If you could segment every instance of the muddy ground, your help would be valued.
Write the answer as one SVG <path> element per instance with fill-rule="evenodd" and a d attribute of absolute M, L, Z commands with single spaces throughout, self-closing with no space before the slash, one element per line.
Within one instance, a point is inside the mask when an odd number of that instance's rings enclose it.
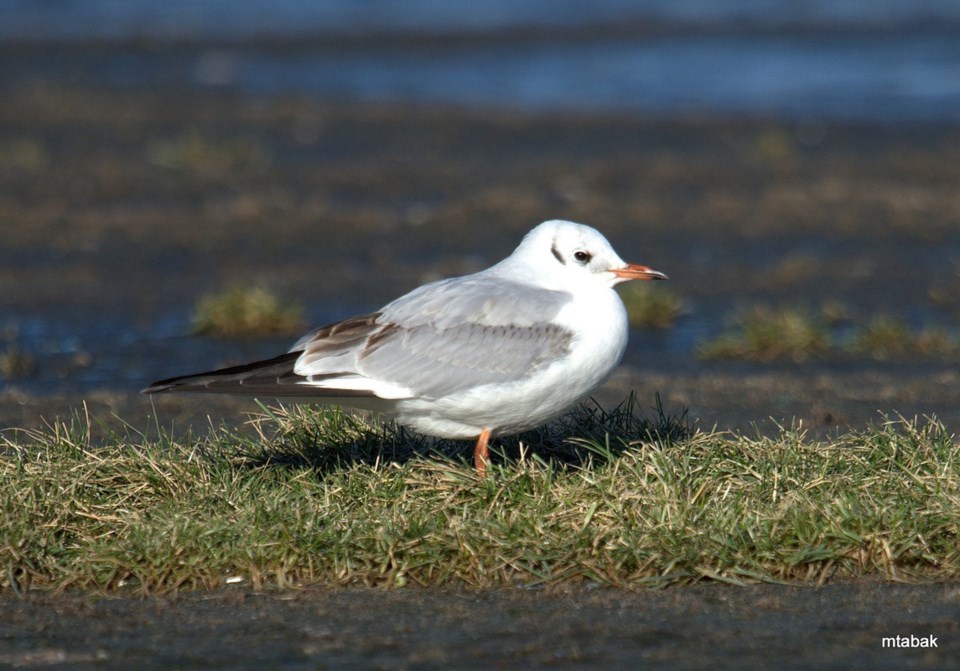
<path fill-rule="evenodd" d="M 686 411 L 703 428 L 771 431 L 797 420 L 817 435 L 857 428 L 887 416 L 937 415 L 952 428 L 960 425 L 960 369 L 955 358 L 900 356 L 881 360 L 837 354 L 796 363 L 702 362 L 695 357 L 697 343 L 720 333 L 737 307 L 755 304 L 839 305 L 855 320 L 893 313 L 917 328 L 933 325 L 956 333 L 960 312 L 960 127 L 838 126 L 731 121 L 651 121 L 621 116 L 539 116 L 429 108 L 335 105 L 308 100 L 77 90 L 36 86 L 4 91 L 0 119 L 0 352 L 25 354 L 28 370 L 0 380 L 0 428 L 32 427 L 86 408 L 109 428 L 124 420 L 140 428 L 155 411 L 135 391 L 153 379 L 278 353 L 286 341 L 222 341 L 188 335 L 196 298 L 238 283 L 258 283 L 306 305 L 310 322 L 321 323 L 376 307 L 427 279 L 477 270 L 509 253 L 526 230 L 548 217 L 580 220 L 604 230 L 624 258 L 666 271 L 685 308 L 674 329 L 635 332 L 623 366 L 598 397 L 612 403 L 635 389 L 649 406 L 659 393 L 668 412 Z M 148 600 L 75 596 L 23 601 L 3 594 L 0 665 L 30 668 L 517 668 L 633 668 L 639 660 L 675 668 L 811 668 L 956 668 L 959 612 L 956 587 L 855 583 L 815 588 L 698 586 L 635 594 L 596 590 L 558 595 L 511 591 L 477 594 L 408 590 L 392 593 L 314 589 L 268 596 L 237 591 Z M 178 430 L 243 421 L 249 401 L 164 398 L 155 403 L 159 419 Z M 941 635 L 937 650 L 883 650 L 882 635 Z"/>
<path fill-rule="evenodd" d="M 171 598 L 61 597 L 19 601 L 9 596 L 2 599 L 4 617 L 0 627 L 0 665 L 24 668 L 120 669 L 219 668 L 228 669 L 633 669 L 645 667 L 680 669 L 955 669 L 960 662 L 960 590 L 956 585 L 911 586 L 863 581 L 809 588 L 762 585 L 736 587 L 716 584 L 630 593 L 601 589 L 563 593 L 504 589 L 477 593 L 413 589 L 388 592 L 317 588 L 279 593 L 251 593 L 241 588 Z M 937 647 L 885 648 L 882 639 L 898 636 L 926 640 Z"/>

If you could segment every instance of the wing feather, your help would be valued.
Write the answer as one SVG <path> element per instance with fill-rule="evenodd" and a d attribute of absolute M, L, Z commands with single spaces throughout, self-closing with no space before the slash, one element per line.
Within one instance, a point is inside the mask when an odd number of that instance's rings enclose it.
<path fill-rule="evenodd" d="M 425 285 L 375 312 L 323 326 L 302 337 L 288 353 L 264 361 L 160 381 L 146 388 L 143 393 L 187 391 L 297 397 L 316 396 L 378 396 L 382 398 L 439 397 L 485 384 L 518 381 L 569 353 L 573 334 L 552 320 L 570 297 L 568 293 L 539 289 L 481 273 Z"/>
<path fill-rule="evenodd" d="M 388 305 L 379 312 L 318 329 L 297 344 L 304 350 L 294 370 L 309 380 L 324 376 L 323 386 L 333 386 L 338 375 L 358 375 L 378 383 L 409 389 L 412 396 L 438 397 L 483 384 L 516 381 L 546 366 L 568 353 L 572 337 L 571 331 L 552 323 L 552 319 L 570 297 L 567 293 L 544 290 L 476 275 L 426 285 Z"/>

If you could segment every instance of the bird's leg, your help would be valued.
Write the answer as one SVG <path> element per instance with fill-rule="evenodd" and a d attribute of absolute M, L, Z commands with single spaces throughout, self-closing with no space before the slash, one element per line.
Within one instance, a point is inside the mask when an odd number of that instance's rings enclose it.
<path fill-rule="evenodd" d="M 479 436 L 474 453 L 474 463 L 477 474 L 481 477 L 485 476 L 487 465 L 489 462 L 489 442 L 491 434 L 491 429 L 484 428 Z"/>

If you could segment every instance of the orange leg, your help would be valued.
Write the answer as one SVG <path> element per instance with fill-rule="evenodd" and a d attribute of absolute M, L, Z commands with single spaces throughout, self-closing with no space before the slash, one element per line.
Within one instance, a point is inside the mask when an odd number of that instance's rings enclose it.
<path fill-rule="evenodd" d="M 474 462 L 476 471 L 479 477 L 485 477 L 487 465 L 489 462 L 489 442 L 491 434 L 491 430 L 486 428 L 482 430 L 477 442 L 474 453 Z"/>

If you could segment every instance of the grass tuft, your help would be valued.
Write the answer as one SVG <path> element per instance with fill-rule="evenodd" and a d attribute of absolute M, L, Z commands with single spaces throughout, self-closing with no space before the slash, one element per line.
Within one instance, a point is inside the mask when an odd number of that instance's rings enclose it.
<path fill-rule="evenodd" d="M 816 357 L 843 355 L 865 355 L 882 360 L 897 356 L 956 358 L 960 352 L 960 343 L 947 331 L 940 329 L 911 330 L 902 319 L 887 315 L 876 315 L 866 323 L 850 325 L 854 320 L 849 310 L 840 304 L 830 302 L 823 304 L 819 315 L 802 308 L 757 306 L 741 311 L 734 320 L 734 327 L 715 339 L 700 344 L 697 353 L 702 360 L 735 359 L 768 362 L 787 359 L 800 362 Z M 844 337 L 838 336 L 845 330 L 852 332 Z"/>
<path fill-rule="evenodd" d="M 222 293 L 203 296 L 198 302 L 194 319 L 193 332 L 221 337 L 250 337 L 270 335 L 296 335 L 304 326 L 303 310 L 299 305 L 283 303 L 268 290 L 258 287 L 236 286 Z"/>
<path fill-rule="evenodd" d="M 14 344 L 10 344 L 2 351 L 0 351 L 0 379 L 12 379 L 28 377 L 35 371 L 35 362 L 32 356 L 22 351 Z"/>
<path fill-rule="evenodd" d="M 28 175 L 38 174 L 47 169 L 52 161 L 50 153 L 41 140 L 29 137 L 0 137 L 0 174 L 5 173 L 9 174 Z"/>
<path fill-rule="evenodd" d="M 653 286 L 649 283 L 641 282 L 634 282 L 621 285 L 618 289 L 621 297 L 626 307 L 631 325 L 635 327 L 666 329 L 671 328 L 682 313 L 683 305 L 681 300 L 676 293 L 662 286 Z"/>
<path fill-rule="evenodd" d="M 220 176 L 236 172 L 261 172 L 270 165 L 271 157 L 258 142 L 242 137 L 217 137 L 205 135 L 195 129 L 171 138 L 155 139 L 149 143 L 146 152 L 150 163 L 167 169 L 197 174 Z"/>
<path fill-rule="evenodd" d="M 826 326 L 808 310 L 791 307 L 771 308 L 764 305 L 740 311 L 736 318 L 734 329 L 712 341 L 701 345 L 698 350 L 698 356 L 703 359 L 747 359 L 767 362 L 780 359 L 803 361 L 826 351 L 829 346 L 829 336 Z"/>
<path fill-rule="evenodd" d="M 430 441 L 332 409 L 269 408 L 253 419 L 254 432 L 217 427 L 202 437 L 175 438 L 155 427 L 141 433 L 128 427 L 99 444 L 92 443 L 89 419 L 81 417 L 40 430 L 7 432 L 0 445 L 0 587 L 8 589 L 133 589 L 146 594 L 240 583 L 257 588 L 315 583 L 396 587 L 407 585 L 491 586 L 596 583 L 626 588 L 680 584 L 701 580 L 822 582 L 834 576 L 877 576 L 894 580 L 954 580 L 960 577 L 960 446 L 935 418 L 890 420 L 825 444 L 809 441 L 799 426 L 769 438 L 690 430 L 683 416 L 667 416 L 660 407 L 646 420 L 633 398 L 610 412 L 588 403 L 541 431 L 497 443 L 498 453 L 487 478 L 479 479 L 466 461 L 468 444 Z"/>
<path fill-rule="evenodd" d="M 870 355 L 873 359 L 884 360 L 897 356 L 907 354 L 923 356 L 945 356 L 955 353 L 958 347 L 949 334 L 941 330 L 927 330 L 917 333 L 913 332 L 902 319 L 886 315 L 878 315 L 856 333 L 850 347 L 853 352 Z"/>

